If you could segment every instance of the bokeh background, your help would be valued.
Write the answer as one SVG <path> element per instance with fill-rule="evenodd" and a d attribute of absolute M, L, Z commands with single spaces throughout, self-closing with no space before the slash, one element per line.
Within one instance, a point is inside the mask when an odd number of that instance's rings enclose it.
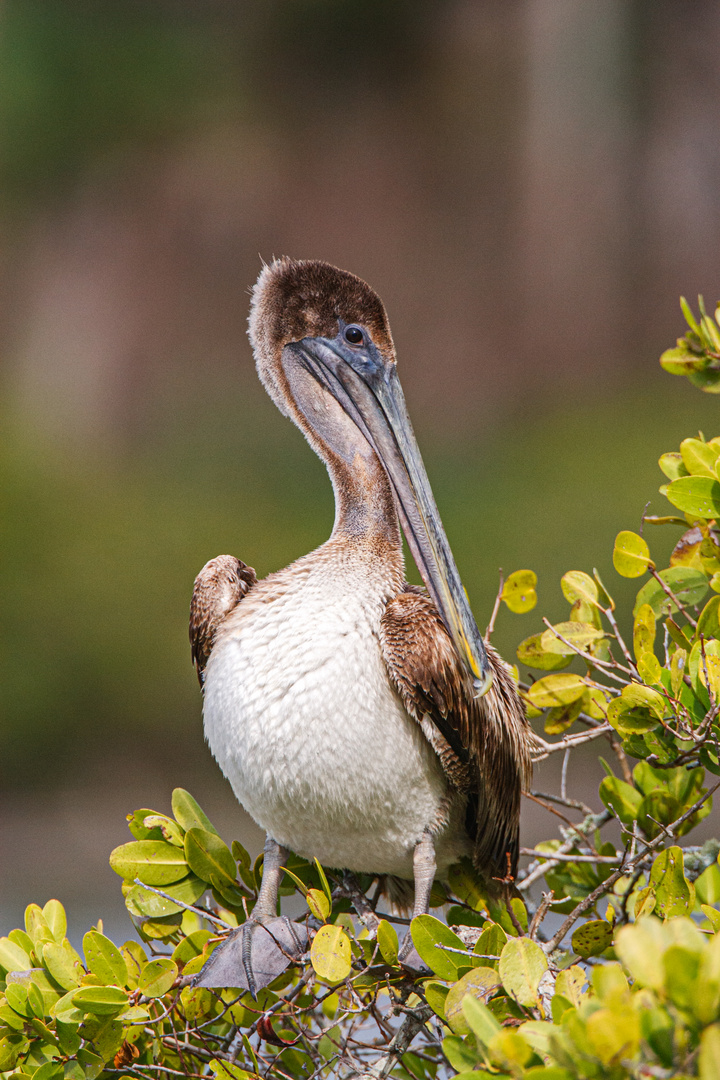
<path fill-rule="evenodd" d="M 531 566 L 540 576 L 540 610 L 523 617 L 502 614 L 495 639 L 510 658 L 518 641 L 564 611 L 558 578 L 565 570 L 598 568 L 626 596 L 610 565 L 616 530 L 637 527 L 645 502 L 662 513 L 657 456 L 697 429 L 718 433 L 718 401 L 659 371 L 657 357 L 683 329 L 677 295 L 720 296 L 720 6 L 710 0 L 214 0 L 5 0 L 0 8 L 0 480 L 0 771 L 0 933 L 18 924 L 24 904 L 57 896 L 69 907 L 75 933 L 99 917 L 121 938 L 129 929 L 107 851 L 127 838 L 123 815 L 141 805 L 167 811 L 172 786 L 188 786 L 225 833 L 258 848 L 260 836 L 240 812 L 202 741 L 199 692 L 189 661 L 185 621 L 193 578 L 208 557 L 234 552 L 264 575 L 322 542 L 332 525 L 332 496 L 322 466 L 264 395 L 255 377 L 245 333 L 248 293 L 263 259 L 279 254 L 326 259 L 363 276 L 379 290 L 389 308 L 409 407 L 455 554 L 481 626 L 490 613 L 499 571 Z M 586 757 L 570 773 L 577 790 L 593 783 L 593 760 Z M 525 843 L 551 826 L 531 810 L 525 818 Z"/>

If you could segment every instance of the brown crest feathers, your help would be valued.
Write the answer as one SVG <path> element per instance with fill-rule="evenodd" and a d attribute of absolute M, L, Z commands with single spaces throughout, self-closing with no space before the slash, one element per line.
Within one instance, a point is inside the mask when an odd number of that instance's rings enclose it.
<path fill-rule="evenodd" d="M 438 756 L 450 784 L 458 791 L 468 791 L 467 830 L 474 843 L 474 862 L 491 886 L 493 879 L 506 877 L 509 862 L 513 876 L 517 868 L 521 790 L 530 783 L 530 730 L 514 680 L 495 650 L 488 646 L 488 655 L 493 671 L 493 686 L 482 698 L 477 698 L 432 599 L 407 586 L 405 591 L 388 602 L 381 621 L 381 645 L 389 673 L 410 715 L 420 723 Z M 428 730 L 429 719 L 442 741 Z"/>
<path fill-rule="evenodd" d="M 191 601 L 189 631 L 192 659 L 202 686 L 205 667 L 213 646 L 216 631 L 224 619 L 237 605 L 257 581 L 255 570 L 233 556 L 221 555 L 209 561 L 196 577 Z"/>
<path fill-rule="evenodd" d="M 388 319 L 381 299 L 369 285 L 358 277 L 324 262 L 309 260 L 294 260 L 283 257 L 264 267 L 253 290 L 249 323 L 249 336 L 258 361 L 274 358 L 287 343 L 299 341 L 306 337 L 335 337 L 338 332 L 338 318 L 347 323 L 360 323 L 368 329 L 376 345 L 391 358 L 395 357 Z"/>

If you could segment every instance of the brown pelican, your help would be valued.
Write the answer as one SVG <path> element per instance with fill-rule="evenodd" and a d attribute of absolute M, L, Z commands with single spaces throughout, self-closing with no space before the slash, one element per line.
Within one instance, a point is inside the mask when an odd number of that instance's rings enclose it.
<path fill-rule="evenodd" d="M 280 259 L 263 268 L 253 292 L 249 329 L 259 377 L 278 408 L 298 426 L 329 471 L 337 509 L 332 535 L 320 548 L 258 582 L 252 569 L 230 555 L 210 560 L 196 580 L 191 609 L 192 654 L 204 689 L 204 725 L 209 746 L 240 802 L 267 834 L 262 885 L 252 918 L 216 949 L 198 978 L 199 985 L 260 988 L 278 974 L 306 943 L 298 928 L 277 917 L 277 889 L 288 850 L 333 867 L 383 876 L 392 897 L 414 880 L 414 914 L 427 912 L 432 881 L 462 856 L 470 856 L 489 883 L 515 874 L 521 789 L 529 777 L 528 727 L 515 685 L 503 662 L 482 638 L 472 614 L 433 497 L 404 402 L 388 320 L 381 299 L 363 280 L 323 262 Z M 401 525 L 428 591 L 405 583 Z M 404 957 L 410 963 L 408 934 Z"/>

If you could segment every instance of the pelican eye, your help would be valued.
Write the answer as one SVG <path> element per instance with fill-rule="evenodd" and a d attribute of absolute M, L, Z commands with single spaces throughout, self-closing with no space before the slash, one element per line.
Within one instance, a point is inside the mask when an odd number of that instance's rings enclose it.
<path fill-rule="evenodd" d="M 357 346 L 364 343 L 364 335 L 362 330 L 359 326 L 351 325 L 345 328 L 344 333 L 345 340 L 350 344 Z"/>

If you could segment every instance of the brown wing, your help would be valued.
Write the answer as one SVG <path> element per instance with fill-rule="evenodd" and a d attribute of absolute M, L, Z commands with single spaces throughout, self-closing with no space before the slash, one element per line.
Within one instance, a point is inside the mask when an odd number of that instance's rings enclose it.
<path fill-rule="evenodd" d="M 211 560 L 204 566 L 195 580 L 190 609 L 190 622 L 189 629 L 192 657 L 201 686 L 203 682 L 204 669 L 210 654 L 218 626 L 243 598 L 257 581 L 255 570 L 233 556 L 223 555 Z"/>
<path fill-rule="evenodd" d="M 516 686 L 496 651 L 487 647 L 493 674 L 493 687 L 481 698 L 476 698 L 449 636 L 432 600 L 414 587 L 389 601 L 381 622 L 381 643 L 388 670 L 409 714 L 421 724 L 427 736 L 429 718 L 440 739 L 429 736 L 452 786 L 468 792 L 467 829 L 474 842 L 474 862 L 488 879 L 506 877 L 509 866 L 514 877 L 517 866 L 521 790 L 530 783 L 529 741 L 532 734 Z"/>

